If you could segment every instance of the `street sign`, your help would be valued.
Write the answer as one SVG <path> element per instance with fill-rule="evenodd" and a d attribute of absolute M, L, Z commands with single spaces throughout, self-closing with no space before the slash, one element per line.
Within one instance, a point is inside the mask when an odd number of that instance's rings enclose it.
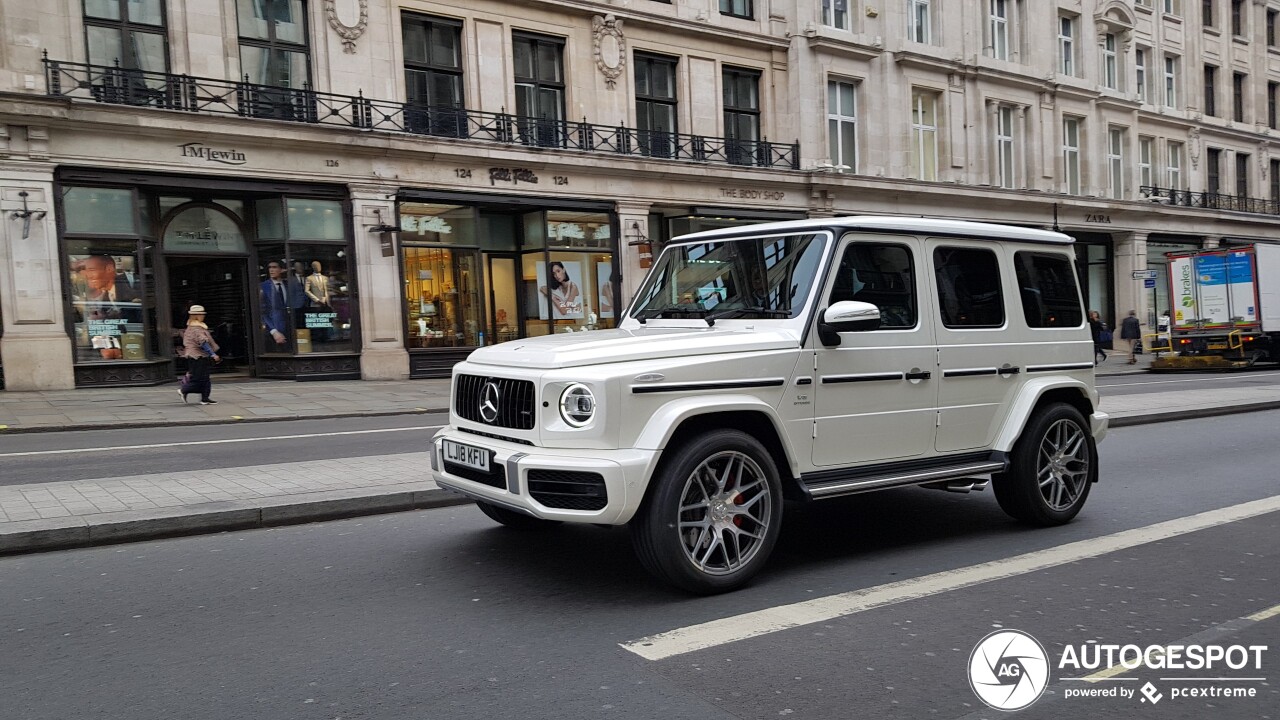
<path fill-rule="evenodd" d="M 1138 279 L 1147 280 L 1153 280 L 1159 277 L 1159 270 L 1134 270 L 1131 275 L 1133 279 L 1138 280 Z"/>
<path fill-rule="evenodd" d="M 1145 278 L 1144 281 L 1144 289 L 1154 289 L 1156 286 L 1156 280 L 1152 278 Z"/>

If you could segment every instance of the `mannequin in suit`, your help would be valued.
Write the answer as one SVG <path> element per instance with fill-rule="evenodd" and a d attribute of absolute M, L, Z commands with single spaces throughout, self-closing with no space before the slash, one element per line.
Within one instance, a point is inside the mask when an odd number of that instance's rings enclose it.
<path fill-rule="evenodd" d="M 284 276 L 284 269 L 281 262 L 272 260 L 267 264 L 268 278 L 260 284 L 260 294 L 261 322 L 265 335 L 263 349 L 269 352 L 288 351 L 288 306 L 287 295 L 288 291 Z"/>
<path fill-rule="evenodd" d="M 322 264 L 318 261 L 311 262 L 312 272 L 305 280 L 305 292 L 311 302 L 312 307 L 320 307 L 327 308 L 330 303 L 328 280 L 322 271 Z"/>

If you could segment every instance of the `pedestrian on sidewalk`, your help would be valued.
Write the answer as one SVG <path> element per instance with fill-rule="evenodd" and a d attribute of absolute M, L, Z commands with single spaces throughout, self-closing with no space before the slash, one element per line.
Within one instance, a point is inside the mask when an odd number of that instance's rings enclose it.
<path fill-rule="evenodd" d="M 1138 342 L 1141 338 L 1141 326 L 1140 322 L 1136 316 L 1136 310 L 1130 310 L 1121 323 L 1120 332 L 1120 336 L 1127 346 L 1128 356 L 1127 364 L 1136 364 L 1135 350 Z"/>
<path fill-rule="evenodd" d="M 1094 349 L 1095 366 L 1106 359 L 1106 354 L 1103 345 L 1103 340 L 1102 335 L 1106 329 L 1105 324 L 1101 321 L 1099 312 L 1095 310 L 1089 312 L 1088 318 Z"/>
<path fill-rule="evenodd" d="M 201 405 L 211 405 L 217 402 L 211 398 L 211 376 L 212 364 L 222 360 L 217 352 L 220 347 L 213 339 L 205 322 L 206 312 L 202 305 L 193 305 L 188 309 L 189 318 L 183 336 L 184 357 L 187 358 L 191 384 L 179 390 L 184 403 L 188 401 L 188 392 L 199 392 L 201 396 Z"/>

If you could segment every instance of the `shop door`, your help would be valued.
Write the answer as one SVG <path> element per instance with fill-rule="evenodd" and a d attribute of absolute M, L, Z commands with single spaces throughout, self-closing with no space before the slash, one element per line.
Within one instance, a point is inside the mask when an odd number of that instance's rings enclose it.
<path fill-rule="evenodd" d="M 188 317 L 187 310 L 193 303 L 204 306 L 207 313 L 206 320 L 211 334 L 220 347 L 221 362 L 213 371 L 222 374 L 253 374 L 249 313 L 247 260 L 243 258 L 182 257 L 168 256 L 167 264 L 173 344 L 178 373 L 186 372 L 186 361 L 182 357 L 182 333 Z"/>
<path fill-rule="evenodd" d="M 521 325 L 516 257 L 512 255 L 486 254 L 486 285 L 489 289 L 489 322 L 491 342 L 496 343 L 517 339 Z"/>

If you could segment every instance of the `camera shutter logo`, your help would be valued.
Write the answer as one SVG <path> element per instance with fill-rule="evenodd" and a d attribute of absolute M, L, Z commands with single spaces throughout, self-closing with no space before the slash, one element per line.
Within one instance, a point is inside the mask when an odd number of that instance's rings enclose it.
<path fill-rule="evenodd" d="M 1048 683 L 1050 670 L 1047 653 L 1039 642 L 1029 634 L 1015 630 L 999 630 L 984 637 L 975 647 L 970 657 L 968 672 L 971 688 L 980 700 L 996 710 L 1013 711 L 1027 707 L 1040 698 Z"/>
<path fill-rule="evenodd" d="M 479 407 L 481 418 L 487 423 L 491 424 L 497 420 L 499 413 L 499 408 L 501 396 L 498 386 L 494 382 L 490 381 L 485 383 L 482 389 Z"/>

